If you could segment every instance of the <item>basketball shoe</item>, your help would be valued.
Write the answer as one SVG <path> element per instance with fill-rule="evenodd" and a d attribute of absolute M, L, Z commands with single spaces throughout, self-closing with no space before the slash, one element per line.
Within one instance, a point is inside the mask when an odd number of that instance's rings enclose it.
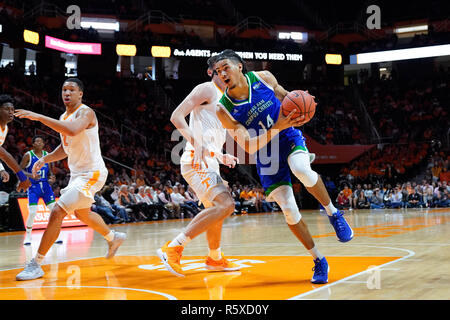
<path fill-rule="evenodd" d="M 185 277 L 181 266 L 180 261 L 184 247 L 180 246 L 168 247 L 171 241 L 168 241 L 163 247 L 157 250 L 157 254 L 167 269 L 169 271 L 175 275 L 179 277 Z"/>
<path fill-rule="evenodd" d="M 353 237 L 353 231 L 343 216 L 344 212 L 340 210 L 336 211 L 332 216 L 328 216 L 329 220 L 333 227 L 340 242 L 347 242 L 351 240 Z"/>
<path fill-rule="evenodd" d="M 108 242 L 108 251 L 106 256 L 106 260 L 107 259 L 113 258 L 116 253 L 118 249 L 123 242 L 126 238 L 127 237 L 126 233 L 116 232 L 114 231 L 114 239 Z"/>
<path fill-rule="evenodd" d="M 23 271 L 19 273 L 16 277 L 16 280 L 21 281 L 32 280 L 40 278 L 44 275 L 44 272 L 41 267 L 35 260 L 34 258 L 28 262 L 25 267 Z"/>
<path fill-rule="evenodd" d="M 207 257 L 205 263 L 206 270 L 207 269 L 213 271 L 235 271 L 240 270 L 240 266 L 234 263 L 229 261 L 225 258 L 223 253 L 221 253 L 221 259 L 219 260 L 215 260 L 208 256 Z"/>
<path fill-rule="evenodd" d="M 313 278 L 312 276 L 311 282 L 315 284 L 324 284 L 328 282 L 328 277 L 329 267 L 326 259 L 323 257 L 320 261 L 319 258 L 318 258 L 314 260 L 315 265 L 312 270 L 314 271 Z"/>

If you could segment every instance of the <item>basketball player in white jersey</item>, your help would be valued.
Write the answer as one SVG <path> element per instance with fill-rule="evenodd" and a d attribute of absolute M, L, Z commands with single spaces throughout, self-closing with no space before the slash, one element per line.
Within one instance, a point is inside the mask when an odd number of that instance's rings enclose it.
<path fill-rule="evenodd" d="M 12 97 L 8 95 L 0 95 L 0 160 L 4 161 L 16 174 L 18 178 L 19 183 L 16 189 L 19 192 L 26 191 L 31 185 L 30 181 L 22 170 L 20 166 L 11 154 L 5 150 L 2 146 L 5 142 L 8 131 L 8 125 L 14 118 L 14 101 Z M 9 174 L 5 169 L 2 163 L 0 161 L 0 177 L 3 183 L 8 182 L 10 178 Z"/>
<path fill-rule="evenodd" d="M 108 243 L 109 248 L 106 258 L 112 258 L 121 244 L 126 238 L 126 234 L 112 231 L 98 214 L 89 210 L 94 202 L 94 196 L 105 184 L 108 173 L 101 154 L 98 131 L 98 122 L 94 111 L 82 102 L 84 87 L 82 82 L 76 78 L 69 78 L 62 84 L 62 98 L 67 110 L 58 120 L 26 110 L 16 110 L 15 115 L 20 118 L 25 118 L 39 122 L 60 133 L 61 143 L 53 152 L 39 159 L 33 166 L 34 175 L 47 163 L 61 160 L 67 158 L 70 171 L 70 179 L 68 185 L 61 192 L 61 196 L 52 209 L 47 228 L 44 233 L 36 256 L 28 263 L 23 271 L 16 276 L 16 280 L 30 280 L 42 277 L 44 273 L 40 265 L 43 261 L 48 251 L 58 237 L 64 217 L 69 213 L 74 213 L 76 217 L 101 234 Z"/>
<path fill-rule="evenodd" d="M 239 270 L 239 266 L 227 260 L 221 251 L 220 243 L 223 220 L 234 212 L 234 202 L 225 184 L 220 175 L 219 162 L 233 168 L 239 160 L 230 154 L 223 154 L 222 149 L 226 139 L 226 131 L 216 116 L 217 103 L 222 95 L 225 87 L 223 83 L 212 70 L 208 68 L 208 73 L 213 80 L 197 85 L 174 111 L 171 117 L 171 121 L 187 141 L 185 148 L 180 161 L 182 175 L 195 192 L 200 201 L 204 204 L 205 208 L 193 218 L 184 231 L 157 251 L 158 255 L 169 271 L 180 277 L 184 276 L 180 263 L 180 259 L 184 248 L 193 238 L 206 231 L 209 251 L 205 264 L 207 269 L 217 271 L 230 271 Z M 189 125 L 184 118 L 190 114 Z"/>

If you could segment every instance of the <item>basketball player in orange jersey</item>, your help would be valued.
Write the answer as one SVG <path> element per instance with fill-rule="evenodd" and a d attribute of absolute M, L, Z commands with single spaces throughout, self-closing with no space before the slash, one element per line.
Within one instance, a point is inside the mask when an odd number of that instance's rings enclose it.
<path fill-rule="evenodd" d="M 208 75 L 212 77 L 211 81 L 197 85 L 172 114 L 171 121 L 187 141 L 186 146 L 180 161 L 181 165 L 181 172 L 184 178 L 193 189 L 199 199 L 204 204 L 205 209 L 195 216 L 185 229 L 171 241 L 167 242 L 163 247 L 157 250 L 158 255 L 168 270 L 179 277 L 184 276 L 180 261 L 184 247 L 194 238 L 206 230 L 209 251 L 205 264 L 207 269 L 217 271 L 231 271 L 238 270 L 239 266 L 230 262 L 224 257 L 220 247 L 221 234 L 223 221 L 234 212 L 234 201 L 224 182 L 220 177 L 219 162 L 233 168 L 239 160 L 230 154 L 223 154 L 222 149 L 226 139 L 226 132 L 216 115 L 218 102 L 223 93 L 225 85 L 211 68 L 208 68 Z M 185 120 L 186 115 L 190 115 L 189 124 Z M 291 125 L 289 117 L 284 123 Z"/>
<path fill-rule="evenodd" d="M 219 102 L 217 116 L 233 138 L 249 153 L 256 153 L 257 170 L 268 199 L 276 201 L 284 213 L 286 222 L 293 233 L 302 243 L 312 256 L 315 264 L 314 274 L 310 282 L 319 284 L 327 283 L 329 267 L 325 258 L 318 250 L 298 209 L 292 189 L 290 170 L 301 181 L 306 188 L 322 205 L 326 210 L 330 222 L 334 228 L 339 241 L 344 242 L 350 241 L 353 237 L 353 231 L 343 216 L 343 212 L 335 208 L 320 177 L 310 166 L 310 158 L 302 132 L 294 126 L 281 130 L 274 125 L 282 113 L 281 102 L 288 93 L 277 81 L 269 71 L 251 72 L 245 73 L 243 60 L 233 50 L 225 50 L 219 54 L 208 59 L 208 64 L 213 66 L 214 70 L 227 87 Z M 259 136 L 270 135 L 277 135 L 279 139 L 266 142 L 264 145 L 256 145 L 246 142 L 251 140 L 251 135 L 257 135 L 259 131 Z"/>
<path fill-rule="evenodd" d="M 0 95 L 0 159 L 6 163 L 16 174 L 19 180 L 16 190 L 19 192 L 26 191 L 31 185 L 31 181 L 27 177 L 20 166 L 11 154 L 2 147 L 3 143 L 5 142 L 8 131 L 8 123 L 12 122 L 14 118 L 14 101 L 12 97 L 8 95 Z M 0 176 L 1 180 L 5 183 L 9 181 L 10 177 L 8 172 L 4 168 L 2 163 L 0 161 Z"/>
<path fill-rule="evenodd" d="M 105 184 L 108 173 L 101 154 L 98 131 L 98 121 L 93 110 L 81 102 L 84 89 L 83 83 L 78 78 L 69 78 L 62 85 L 62 98 L 67 111 L 58 120 L 26 110 L 16 110 L 15 115 L 20 118 L 25 118 L 39 122 L 60 133 L 61 143 L 53 152 L 39 159 L 34 165 L 32 170 L 34 176 L 47 163 L 61 160 L 67 158 L 70 171 L 70 179 L 68 184 L 61 192 L 61 196 L 54 206 L 51 212 L 48 225 L 43 235 L 36 256 L 26 265 L 24 270 L 16 276 L 16 280 L 30 280 L 42 277 L 44 273 L 40 265 L 43 261 L 48 251 L 58 237 L 64 217 L 69 213 L 74 213 L 78 218 L 103 236 L 108 244 L 108 252 L 105 258 L 112 258 L 121 244 L 126 238 L 126 234 L 112 231 L 98 214 L 91 211 L 91 206 L 94 201 L 94 196 Z"/>

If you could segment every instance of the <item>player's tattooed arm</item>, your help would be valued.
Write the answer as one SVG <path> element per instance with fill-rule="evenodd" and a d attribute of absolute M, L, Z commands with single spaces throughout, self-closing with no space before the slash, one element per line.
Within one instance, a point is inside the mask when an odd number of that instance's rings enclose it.
<path fill-rule="evenodd" d="M 223 106 L 219 104 L 217 115 L 223 126 L 227 130 L 230 135 L 247 153 L 252 154 L 267 145 L 280 131 L 293 126 L 298 126 L 300 119 L 300 117 L 293 119 L 294 110 L 287 116 L 283 115 L 280 107 L 280 113 L 277 122 L 270 128 L 263 133 L 255 137 L 250 137 L 250 133 L 248 131 L 243 125 L 233 118 Z"/>
<path fill-rule="evenodd" d="M 257 72 L 258 76 L 260 77 L 268 84 L 274 89 L 275 95 L 278 99 L 282 102 L 284 98 L 289 92 L 286 90 L 280 85 L 275 77 L 270 71 L 265 70 L 263 71 Z"/>

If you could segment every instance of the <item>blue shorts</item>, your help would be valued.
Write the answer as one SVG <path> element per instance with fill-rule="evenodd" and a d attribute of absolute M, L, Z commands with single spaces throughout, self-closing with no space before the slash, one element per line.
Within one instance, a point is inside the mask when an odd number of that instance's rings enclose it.
<path fill-rule="evenodd" d="M 291 128 L 297 132 L 290 131 L 284 135 L 285 132 L 280 133 L 278 141 L 274 140 L 266 148 L 262 148 L 263 152 L 258 152 L 256 168 L 262 185 L 265 191 L 267 197 L 273 190 L 282 185 L 287 185 L 292 186 L 290 168 L 288 162 L 289 155 L 298 150 L 305 152 L 308 152 L 305 140 L 300 130 Z"/>
<path fill-rule="evenodd" d="M 41 182 L 37 183 L 33 183 L 29 189 L 28 190 L 28 195 L 29 205 L 37 205 L 39 198 L 43 198 L 45 204 L 49 204 L 53 202 L 55 202 L 55 197 L 52 189 L 48 182 Z"/>

